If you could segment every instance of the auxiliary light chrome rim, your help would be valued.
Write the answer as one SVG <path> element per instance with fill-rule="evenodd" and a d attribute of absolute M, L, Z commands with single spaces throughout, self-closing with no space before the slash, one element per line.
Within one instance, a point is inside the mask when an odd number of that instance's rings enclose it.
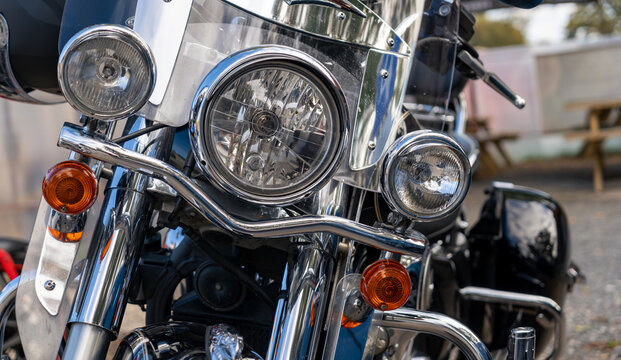
<path fill-rule="evenodd" d="M 189 124 L 190 137 L 197 163 L 203 172 L 225 190 L 245 200 L 271 205 L 285 205 L 294 203 L 323 187 L 335 172 L 342 159 L 348 134 L 348 114 L 346 100 L 340 85 L 327 68 L 315 59 L 297 50 L 282 46 L 269 46 L 247 49 L 232 55 L 215 66 L 202 82 L 194 99 Z M 220 93 L 232 82 L 246 74 L 258 69 L 275 67 L 298 72 L 319 82 L 321 87 L 329 92 L 323 96 L 329 97 L 335 108 L 333 124 L 336 138 L 331 144 L 327 156 L 310 177 L 302 182 L 300 186 L 282 193 L 267 195 L 251 192 L 241 188 L 228 178 L 218 165 L 216 157 L 206 139 L 210 130 L 206 116 L 210 111 L 210 107 L 217 99 Z"/>
<path fill-rule="evenodd" d="M 132 30 L 124 26 L 113 24 L 103 24 L 89 27 L 82 30 L 76 34 L 67 42 L 60 55 L 58 66 L 58 74 L 59 84 L 64 95 L 70 105 L 83 114 L 102 120 L 116 120 L 124 118 L 135 113 L 146 104 L 153 90 L 156 79 L 156 69 L 153 55 L 147 43 L 137 34 Z M 134 48 L 145 62 L 149 72 L 147 83 L 142 86 L 146 87 L 146 95 L 141 98 L 130 106 L 113 114 L 99 112 L 88 107 L 76 98 L 73 91 L 67 83 L 66 66 L 72 52 L 85 42 L 98 38 L 106 38 L 119 40 Z"/>
<path fill-rule="evenodd" d="M 444 134 L 428 130 L 423 130 L 410 133 L 396 140 L 389 148 L 386 152 L 383 162 L 381 180 L 381 191 L 391 209 L 414 220 L 421 221 L 430 221 L 444 216 L 451 213 L 457 209 L 463 201 L 468 191 L 471 180 L 471 170 L 470 163 L 465 153 L 458 143 L 450 137 Z M 452 153 L 459 161 L 463 173 L 461 174 L 462 178 L 456 191 L 448 205 L 440 210 L 432 213 L 425 213 L 419 212 L 407 207 L 403 202 L 399 200 L 397 192 L 395 188 L 395 167 L 400 159 L 405 156 L 414 152 L 432 148 L 443 149 Z"/>

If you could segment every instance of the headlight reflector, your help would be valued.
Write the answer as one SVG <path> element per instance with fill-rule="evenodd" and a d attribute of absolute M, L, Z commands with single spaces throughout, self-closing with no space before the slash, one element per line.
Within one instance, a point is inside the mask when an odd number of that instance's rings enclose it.
<path fill-rule="evenodd" d="M 273 194 L 286 193 L 312 180 L 313 173 L 327 166 L 334 151 L 334 144 L 338 139 L 338 129 L 332 118 L 337 116 L 335 107 L 313 80 L 296 70 L 276 67 L 262 67 L 247 72 L 225 86 L 222 92 L 218 94 L 206 116 L 210 134 L 207 140 L 209 151 L 216 155 L 214 163 L 217 169 L 228 172 L 236 186 L 250 193 L 269 196 Z"/>
<path fill-rule="evenodd" d="M 130 29 L 116 25 L 98 25 L 84 30 L 74 36 L 64 48 L 59 61 L 59 81 L 63 94 L 75 109 L 86 115 L 101 119 L 118 119 L 128 116 L 140 109 L 147 101 L 152 91 L 155 81 L 155 69 L 152 55 L 147 45 Z"/>
<path fill-rule="evenodd" d="M 294 202 L 323 184 L 336 165 L 342 153 L 345 130 L 344 100 L 339 95 L 340 89 L 332 82 L 328 72 L 319 63 L 292 49 L 276 47 L 252 50 L 238 55 L 241 59 L 234 67 L 216 68 L 211 73 L 220 74 L 217 79 L 210 79 L 210 74 L 204 81 L 199 94 L 195 100 L 195 113 L 191 122 L 191 136 L 200 167 L 223 187 L 236 195 L 248 200 L 277 205 Z"/>
<path fill-rule="evenodd" d="M 456 209 L 463 200 L 469 187 L 470 181 L 470 165 L 466 155 L 456 142 L 448 136 L 439 133 L 428 131 L 417 131 L 409 134 L 399 139 L 389 148 L 384 163 L 384 171 L 382 179 L 382 191 L 389 204 L 398 212 L 415 220 L 431 220 L 447 214 Z"/>

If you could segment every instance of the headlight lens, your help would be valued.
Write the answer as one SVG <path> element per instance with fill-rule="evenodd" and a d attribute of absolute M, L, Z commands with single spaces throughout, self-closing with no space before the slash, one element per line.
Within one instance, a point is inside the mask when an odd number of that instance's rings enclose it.
<path fill-rule="evenodd" d="M 125 117 L 135 112 L 145 104 L 151 94 L 155 80 L 155 70 L 149 48 L 132 30 L 116 25 L 99 25 L 80 32 L 68 42 L 60 57 L 59 68 L 59 82 L 63 93 L 71 105 L 83 114 L 101 119 L 117 119 Z"/>
<path fill-rule="evenodd" d="M 335 89 L 327 84 L 332 84 L 307 67 L 308 63 L 289 61 L 278 61 L 268 55 L 265 61 L 250 61 L 233 69 L 213 69 L 227 75 L 225 79 L 204 87 L 212 90 L 201 106 L 201 115 L 194 121 L 193 142 L 195 146 L 195 153 L 199 154 L 199 165 L 224 188 L 247 200 L 279 205 L 296 201 L 321 185 L 334 168 L 343 148 L 344 128 L 343 105 L 335 96 Z"/>
<path fill-rule="evenodd" d="M 470 166 L 466 155 L 456 142 L 449 137 L 441 134 L 428 131 L 411 133 L 396 141 L 388 151 L 384 164 L 384 172 L 382 182 L 382 190 L 390 205 L 401 214 L 417 220 L 428 220 L 438 218 L 454 210 L 463 200 L 467 192 L 470 182 Z"/>

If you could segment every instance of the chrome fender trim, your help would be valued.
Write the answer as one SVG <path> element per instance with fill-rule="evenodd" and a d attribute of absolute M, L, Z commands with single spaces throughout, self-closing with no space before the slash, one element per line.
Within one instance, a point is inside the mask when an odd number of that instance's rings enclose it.
<path fill-rule="evenodd" d="M 20 280 L 20 276 L 17 277 L 10 281 L 0 292 L 0 320 L 4 317 L 5 313 L 10 307 L 11 303 L 15 300 L 17 292 L 18 285 Z"/>
<path fill-rule="evenodd" d="M 423 255 L 427 246 L 427 239 L 421 233 L 413 232 L 406 237 L 386 230 L 365 225 L 340 217 L 328 215 L 310 216 L 253 222 L 243 221 L 232 216 L 221 207 L 194 182 L 180 171 L 160 160 L 131 151 L 111 142 L 84 135 L 79 127 L 66 122 L 61 131 L 58 146 L 72 150 L 87 156 L 161 180 L 170 186 L 202 215 L 213 223 L 230 232 L 255 238 L 278 237 L 287 237 L 307 233 L 325 232 L 340 236 L 377 248 L 397 253 L 418 257 Z"/>
<path fill-rule="evenodd" d="M 380 324 L 382 327 L 403 330 L 421 332 L 441 337 L 455 344 L 464 354 L 470 360 L 491 360 L 493 359 L 487 348 L 482 342 L 470 329 L 460 322 L 448 316 L 438 313 L 401 308 L 396 310 L 384 313 L 383 319 Z"/>

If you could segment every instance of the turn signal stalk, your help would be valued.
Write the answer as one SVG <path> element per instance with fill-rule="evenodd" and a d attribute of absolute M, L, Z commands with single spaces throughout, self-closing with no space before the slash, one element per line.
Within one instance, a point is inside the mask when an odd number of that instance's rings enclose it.
<path fill-rule="evenodd" d="M 388 311 L 396 309 L 404 305 L 407 301 L 410 295 L 411 289 L 411 282 L 409 274 L 405 267 L 398 262 L 393 260 L 379 260 L 370 265 L 364 270 L 360 283 L 360 289 L 363 299 L 372 307 L 377 310 Z"/>
<path fill-rule="evenodd" d="M 95 202 L 98 190 L 97 180 L 91 169 L 83 163 L 70 160 L 61 162 L 56 165 L 47 172 L 42 184 L 42 192 L 45 199 L 50 206 L 55 210 L 63 214 L 74 215 L 78 214 L 88 209 Z"/>

